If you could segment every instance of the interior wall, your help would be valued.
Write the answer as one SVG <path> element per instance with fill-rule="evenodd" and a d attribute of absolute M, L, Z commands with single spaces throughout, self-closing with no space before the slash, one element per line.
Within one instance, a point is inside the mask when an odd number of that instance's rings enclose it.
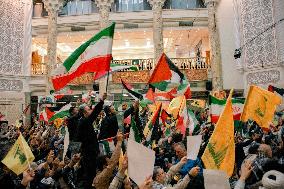
<path fill-rule="evenodd" d="M 235 34 L 234 21 L 234 17 L 233 0 L 220 0 L 218 4 L 217 13 L 217 22 L 219 29 L 220 42 L 221 50 L 222 72 L 223 74 L 223 85 L 224 89 L 232 89 L 230 88 L 239 89 L 244 89 L 244 85 L 243 74 L 238 68 L 234 58 L 234 50 L 239 47 L 236 47 L 234 32 Z"/>

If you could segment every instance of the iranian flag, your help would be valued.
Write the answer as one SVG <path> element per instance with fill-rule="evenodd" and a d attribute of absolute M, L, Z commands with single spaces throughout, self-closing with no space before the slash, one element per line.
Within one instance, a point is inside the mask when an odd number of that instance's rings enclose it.
<path fill-rule="evenodd" d="M 226 99 L 222 100 L 215 97 L 211 95 L 210 94 L 209 100 L 210 110 L 211 122 L 213 123 L 217 123 L 218 120 L 221 113 L 224 108 L 226 103 Z M 235 121 L 239 121 L 243 110 L 245 99 L 241 99 L 233 98 L 232 100 L 233 116 Z"/>
<path fill-rule="evenodd" d="M 52 74 L 52 80 L 53 86 L 55 90 L 59 90 L 64 87 L 75 78 L 76 78 L 88 72 L 106 72 L 110 70 L 110 63 L 112 59 L 112 47 L 115 24 L 115 22 L 108 27 L 102 30 L 97 34 L 83 44 L 77 49 L 66 59 L 64 63 L 59 66 Z"/>
<path fill-rule="evenodd" d="M 51 122 L 58 118 L 62 118 L 69 115 L 69 109 L 71 108 L 71 104 L 70 103 L 64 106 L 58 111 L 57 110 L 51 118 L 49 118 L 48 122 Z"/>
<path fill-rule="evenodd" d="M 183 73 L 179 70 L 177 66 L 175 66 L 173 62 L 163 53 L 160 58 L 148 82 L 150 85 L 162 91 L 166 91 L 168 88 L 168 86 L 170 83 L 181 84 L 186 78 Z"/>
<path fill-rule="evenodd" d="M 96 72 L 94 76 L 94 80 L 95 80 L 99 79 L 108 75 L 109 74 L 107 73 L 111 74 L 118 71 L 127 69 L 133 71 L 138 71 L 138 69 L 137 65 L 129 65 L 115 64 L 111 63 L 110 65 L 110 69 L 109 72 L 107 71 L 102 71 Z"/>

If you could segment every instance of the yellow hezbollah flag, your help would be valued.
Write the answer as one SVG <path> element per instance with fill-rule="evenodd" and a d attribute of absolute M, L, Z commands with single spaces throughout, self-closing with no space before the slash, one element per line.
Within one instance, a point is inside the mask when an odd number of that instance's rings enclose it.
<path fill-rule="evenodd" d="M 241 121 L 245 122 L 249 119 L 256 121 L 256 123 L 260 126 L 265 128 L 269 128 L 269 123 L 272 121 L 276 108 L 277 105 L 281 104 L 281 98 L 275 94 L 266 90 L 260 88 L 256 86 L 250 86 L 250 87 L 241 117 Z"/>
<path fill-rule="evenodd" d="M 205 108 L 206 104 L 206 101 L 205 100 L 197 99 L 192 99 L 190 104 L 193 106 L 200 108 Z"/>
<path fill-rule="evenodd" d="M 184 98 L 183 94 L 182 96 L 175 97 L 170 103 L 168 107 L 168 111 L 167 112 L 172 115 L 174 115 L 172 116 L 176 119 L 179 113 L 180 109 L 181 106 L 184 99 Z"/>
<path fill-rule="evenodd" d="M 232 99 L 232 90 L 227 100 L 226 104 L 222 113 L 217 123 L 213 133 L 202 156 L 202 160 L 204 164 L 206 169 L 216 169 L 225 171 L 229 177 L 232 175 L 234 168 L 235 158 L 235 154 L 234 131 L 234 124 L 231 97 Z"/>
<path fill-rule="evenodd" d="M 21 134 L 20 134 L 17 140 L 10 150 L 6 156 L 2 161 L 3 165 L 4 164 L 11 170 L 18 175 L 20 174 L 28 168 L 28 166 L 35 158 L 32 152 L 24 138 Z"/>

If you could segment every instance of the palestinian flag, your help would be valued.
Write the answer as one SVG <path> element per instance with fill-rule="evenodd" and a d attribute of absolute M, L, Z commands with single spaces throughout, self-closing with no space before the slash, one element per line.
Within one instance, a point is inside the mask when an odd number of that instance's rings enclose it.
<path fill-rule="evenodd" d="M 172 116 L 165 110 L 163 108 L 161 111 L 161 116 L 160 116 L 162 124 L 165 126 L 166 126 L 166 120 Z"/>
<path fill-rule="evenodd" d="M 273 92 L 277 92 L 279 95 L 284 96 L 284 89 L 282 88 L 274 87 L 276 86 L 269 85 L 268 90 L 268 91 Z"/>
<path fill-rule="evenodd" d="M 134 120 L 133 116 L 131 116 L 131 124 L 129 138 L 139 143 L 143 140 L 142 139 L 139 133 L 139 131 L 136 124 L 135 119 Z"/>
<path fill-rule="evenodd" d="M 63 99 L 62 98 L 66 95 L 63 94 L 54 94 L 54 98 L 57 100 Z"/>
<path fill-rule="evenodd" d="M 226 103 L 226 99 L 222 100 L 215 97 L 211 95 L 210 94 L 209 101 L 210 108 L 211 122 L 213 123 L 217 123 L 218 120 L 221 113 L 224 108 Z M 233 98 L 232 101 L 233 112 L 234 120 L 236 121 L 240 120 L 240 117 L 243 111 L 244 103 L 245 103 L 245 99 L 241 99 Z"/>
<path fill-rule="evenodd" d="M 127 69 L 134 71 L 138 71 L 138 69 L 137 65 L 129 65 L 115 64 L 111 63 L 110 66 L 109 74 L 122 70 Z M 94 75 L 94 80 L 96 80 L 106 76 L 107 74 L 108 76 L 108 71 L 98 71 L 100 72 L 96 72 Z"/>
<path fill-rule="evenodd" d="M 167 92 L 157 92 L 154 94 L 155 98 L 155 100 L 160 100 L 169 101 L 173 99 L 177 94 L 177 88 L 174 88 L 169 91 Z"/>
<path fill-rule="evenodd" d="M 47 121 L 50 122 L 51 122 L 58 118 L 62 118 L 66 116 L 69 116 L 69 109 L 71 108 L 71 104 L 70 103 L 64 106 L 58 111 L 56 111 L 52 117 Z"/>
<path fill-rule="evenodd" d="M 186 78 L 183 73 L 179 70 L 177 66 L 175 66 L 173 62 L 163 53 L 160 58 L 148 82 L 150 85 L 162 91 L 166 91 L 168 89 L 168 85 L 171 83 L 181 84 Z"/>
<path fill-rule="evenodd" d="M 159 103 L 157 106 L 157 108 L 148 122 L 145 127 L 143 133 L 146 139 L 146 141 L 149 141 L 152 135 L 152 131 L 155 125 L 156 124 L 157 124 L 159 120 L 159 116 L 162 105 L 162 103 Z"/>
<path fill-rule="evenodd" d="M 23 111 L 22 114 L 26 114 L 30 108 L 31 104 L 29 103 Z M 1 121 L 1 116 L 0 119 Z"/>
<path fill-rule="evenodd" d="M 186 79 L 184 79 L 180 85 L 179 85 L 177 89 L 177 93 L 178 97 L 180 95 L 184 95 L 186 99 L 190 99 L 191 98 L 191 94 L 190 85 Z"/>
<path fill-rule="evenodd" d="M 188 127 L 189 123 L 189 119 L 187 109 L 186 103 L 186 99 L 184 95 L 180 105 L 179 110 L 179 111 L 176 127 L 179 131 L 180 129 L 181 135 L 182 133 L 184 137 L 186 133 L 186 128 Z M 190 131 L 192 133 L 194 128 Z"/>
<path fill-rule="evenodd" d="M 141 100 L 143 99 L 143 95 L 136 91 L 135 90 L 132 86 L 121 79 L 122 84 L 124 88 L 125 89 L 126 89 L 133 98 L 137 100 L 137 99 Z"/>
<path fill-rule="evenodd" d="M 97 34 L 83 44 L 77 49 L 66 59 L 64 63 L 59 66 L 52 74 L 52 80 L 53 86 L 55 90 L 59 90 L 64 87 L 75 78 L 76 78 L 88 72 L 101 72 L 110 70 L 110 63 L 112 59 L 112 47 L 113 39 L 115 24 L 113 23 L 108 27 L 102 30 Z"/>
<path fill-rule="evenodd" d="M 141 107 L 145 107 L 149 104 L 153 104 L 155 101 L 155 94 L 152 88 L 149 88 L 146 94 L 143 95 L 143 99 L 141 100 L 140 105 Z"/>
<path fill-rule="evenodd" d="M 47 107 L 45 107 L 41 112 L 39 118 L 40 121 L 48 122 L 49 120 L 55 113 L 52 111 Z"/>
<path fill-rule="evenodd" d="M 102 144 L 102 149 L 101 149 L 105 155 L 112 153 L 114 151 L 115 147 L 114 143 L 113 138 L 108 138 L 110 139 L 107 139 L 99 142 Z"/>

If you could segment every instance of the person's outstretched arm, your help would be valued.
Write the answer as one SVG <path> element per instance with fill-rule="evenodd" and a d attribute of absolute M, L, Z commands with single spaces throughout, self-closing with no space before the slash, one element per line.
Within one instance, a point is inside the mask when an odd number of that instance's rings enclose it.
<path fill-rule="evenodd" d="M 99 103 L 96 105 L 91 114 L 88 118 L 88 120 L 92 123 L 95 121 L 99 114 L 102 110 L 103 109 L 104 101 L 105 100 L 107 96 L 106 93 L 105 93 Z"/>

